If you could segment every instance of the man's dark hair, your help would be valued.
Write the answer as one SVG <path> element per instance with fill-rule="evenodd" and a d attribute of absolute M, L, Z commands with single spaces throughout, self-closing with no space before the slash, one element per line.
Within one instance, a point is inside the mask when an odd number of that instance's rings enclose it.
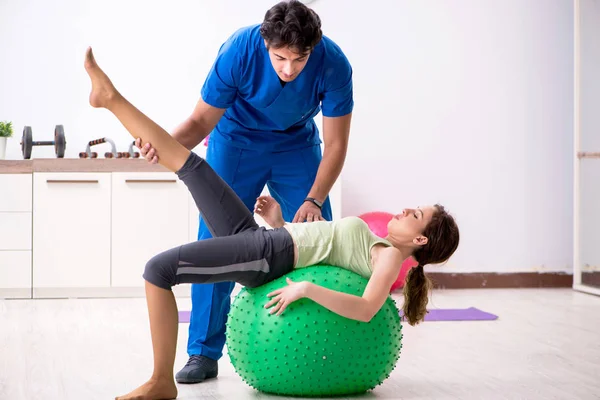
<path fill-rule="evenodd" d="M 278 49 L 284 47 L 288 47 L 300 54 L 310 53 L 322 38 L 321 21 L 318 15 L 314 11 L 298 0 L 288 0 L 280 2 L 267 11 L 260 29 L 261 36 L 265 39 L 268 47 L 272 47 Z"/>

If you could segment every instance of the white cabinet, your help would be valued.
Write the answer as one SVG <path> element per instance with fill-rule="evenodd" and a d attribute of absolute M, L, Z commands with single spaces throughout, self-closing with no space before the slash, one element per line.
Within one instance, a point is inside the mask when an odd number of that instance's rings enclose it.
<path fill-rule="evenodd" d="M 32 174 L 1 174 L 0 179 L 0 187 L 2 191 L 0 198 L 0 298 L 31 298 L 31 249 L 32 217 Z"/>
<path fill-rule="evenodd" d="M 144 287 L 142 275 L 147 261 L 156 254 L 188 242 L 189 220 L 189 196 L 186 186 L 173 173 L 113 173 L 112 188 L 112 229 L 111 286 L 116 287 Z"/>
<path fill-rule="evenodd" d="M 67 297 L 79 293 L 68 289 L 105 288 L 110 287 L 111 186 L 111 173 L 34 173 L 33 182 L 33 297 Z"/>

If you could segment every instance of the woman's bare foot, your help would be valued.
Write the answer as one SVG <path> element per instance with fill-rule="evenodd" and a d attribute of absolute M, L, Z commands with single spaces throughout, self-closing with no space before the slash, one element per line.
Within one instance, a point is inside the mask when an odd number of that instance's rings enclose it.
<path fill-rule="evenodd" d="M 92 85 L 92 89 L 89 97 L 89 101 L 92 106 L 96 108 L 108 108 L 111 101 L 115 98 L 118 93 L 111 81 L 98 65 L 93 55 L 91 47 L 88 47 L 86 52 L 84 66 L 91 80 Z"/>
<path fill-rule="evenodd" d="M 174 399 L 177 397 L 178 393 L 176 386 L 173 380 L 163 379 L 156 379 L 152 378 L 147 382 L 127 395 L 116 397 L 116 400 L 159 400 Z"/>

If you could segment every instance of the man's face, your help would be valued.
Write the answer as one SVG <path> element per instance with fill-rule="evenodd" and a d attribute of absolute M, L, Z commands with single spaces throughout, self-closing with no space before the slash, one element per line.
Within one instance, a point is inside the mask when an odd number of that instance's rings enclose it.
<path fill-rule="evenodd" d="M 306 65 L 306 64 L 311 53 L 298 53 L 297 50 L 289 47 L 282 47 L 277 49 L 272 47 L 267 46 L 271 62 L 274 69 L 281 80 L 285 82 L 291 82 L 299 75 Z"/>

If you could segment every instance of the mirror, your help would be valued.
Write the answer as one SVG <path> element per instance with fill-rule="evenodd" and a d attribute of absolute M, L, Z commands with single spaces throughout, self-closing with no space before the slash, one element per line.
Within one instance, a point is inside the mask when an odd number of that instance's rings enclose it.
<path fill-rule="evenodd" d="M 574 198 L 574 288 L 586 292 L 600 295 L 600 122 L 600 54 L 600 0 L 575 0 L 575 110 L 574 121 L 575 125 Z"/>

